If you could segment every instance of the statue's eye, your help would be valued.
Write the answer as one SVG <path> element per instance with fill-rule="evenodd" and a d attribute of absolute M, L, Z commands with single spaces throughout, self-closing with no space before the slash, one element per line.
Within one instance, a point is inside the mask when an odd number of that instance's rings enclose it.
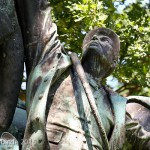
<path fill-rule="evenodd" d="M 106 37 L 102 37 L 99 39 L 103 42 L 106 42 L 110 44 L 111 46 L 112 44 L 112 43 L 110 39 Z"/>
<path fill-rule="evenodd" d="M 109 42 L 109 39 L 105 37 L 101 37 L 100 39 L 101 41 L 105 41 Z"/>

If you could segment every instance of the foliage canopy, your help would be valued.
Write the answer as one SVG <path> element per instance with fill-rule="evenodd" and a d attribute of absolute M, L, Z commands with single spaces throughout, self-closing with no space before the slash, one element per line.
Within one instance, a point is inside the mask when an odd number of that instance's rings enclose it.
<path fill-rule="evenodd" d="M 121 48 L 119 64 L 112 76 L 117 78 L 119 82 L 124 84 L 118 90 L 121 94 L 128 95 L 141 95 L 150 96 L 150 46 L 149 42 L 150 28 L 150 9 L 149 11 L 150 4 L 140 0 L 136 0 L 136 2 L 128 4 L 126 0 L 120 0 L 116 2 L 115 0 L 66 0 L 62 1 L 56 0 L 50 0 L 53 15 L 52 16 L 54 21 L 58 27 L 58 31 L 61 42 L 65 43 L 64 46 L 67 51 L 74 51 L 78 53 L 82 53 L 82 42 L 85 35 L 88 31 L 96 27 L 107 27 L 115 31 L 119 35 L 121 43 Z M 120 6 L 124 6 L 124 10 L 119 11 Z"/>

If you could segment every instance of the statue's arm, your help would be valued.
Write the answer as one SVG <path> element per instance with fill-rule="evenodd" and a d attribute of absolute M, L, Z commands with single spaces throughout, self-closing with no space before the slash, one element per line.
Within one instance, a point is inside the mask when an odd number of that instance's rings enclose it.
<path fill-rule="evenodd" d="M 26 10 L 25 12 L 31 13 L 33 20 L 30 25 L 30 28 L 33 34 L 29 34 L 32 36 L 28 43 L 30 48 L 26 49 L 28 59 L 28 63 L 26 62 L 27 67 L 30 74 L 28 80 L 27 87 L 26 102 L 28 118 L 24 136 L 24 141 L 34 141 L 28 144 L 27 143 L 23 143 L 22 149 L 36 149 L 48 149 L 49 145 L 47 140 L 45 124 L 46 120 L 46 109 L 48 93 L 50 88 L 51 88 L 52 84 L 70 64 L 70 60 L 64 52 L 60 42 L 57 37 L 57 28 L 55 24 L 51 22 L 50 15 L 50 8 L 47 4 L 46 0 L 37 1 L 33 0 L 26 0 L 25 3 L 31 5 L 26 5 L 27 8 L 35 6 L 35 9 L 33 13 Z M 30 52 L 34 55 L 33 60 L 29 60 L 29 56 Z M 39 32 L 35 32 L 34 29 L 38 29 Z M 34 19 L 38 19 L 35 23 Z M 25 35 L 24 33 L 24 38 L 26 38 Z M 43 1 L 43 5 L 41 5 L 42 3 Z M 33 35 L 37 34 L 37 36 Z M 21 8 L 21 3 L 20 6 Z M 35 44 L 34 42 L 35 39 Z M 32 72 L 31 70 L 32 67 Z"/>
<path fill-rule="evenodd" d="M 36 66 L 38 61 L 42 54 L 42 52 L 47 42 L 48 39 L 49 41 L 49 31 L 52 25 L 52 23 L 50 15 L 50 6 L 48 0 L 14 0 L 15 2 L 16 9 L 18 18 L 22 33 L 23 37 L 24 44 L 25 50 L 25 61 L 26 65 L 27 75 L 29 75 L 32 69 L 32 68 Z"/>
<path fill-rule="evenodd" d="M 133 118 L 130 116 L 131 115 L 127 113 L 126 118 L 126 141 L 125 145 L 126 147 L 129 146 L 133 148 L 131 149 L 137 149 L 142 150 L 140 149 L 148 150 L 150 147 L 150 132 L 148 132 L 145 130 L 144 130 L 143 126 L 141 126 L 138 120 L 131 119 Z"/>
<path fill-rule="evenodd" d="M 57 30 L 57 26 L 52 22 L 51 15 L 50 10 L 51 12 L 50 4 L 48 0 L 26 0 L 22 1 L 18 0 L 14 0 L 15 2 L 16 9 L 19 22 L 22 31 L 25 50 L 25 59 L 27 74 L 28 77 L 31 72 L 31 70 L 35 68 L 39 62 L 41 60 L 45 61 L 47 54 L 54 50 L 57 51 L 59 47 L 60 50 L 61 48 L 60 53 L 62 52 L 62 47 L 59 40 L 58 39 Z M 43 56 L 42 58 L 40 57 Z"/>
<path fill-rule="evenodd" d="M 150 123 L 149 125 L 150 117 L 150 99 L 149 97 L 139 96 L 131 96 L 127 97 L 128 101 L 127 102 L 126 109 L 127 113 L 126 120 L 126 127 L 127 141 L 132 145 L 134 149 L 149 149 L 150 145 Z"/>

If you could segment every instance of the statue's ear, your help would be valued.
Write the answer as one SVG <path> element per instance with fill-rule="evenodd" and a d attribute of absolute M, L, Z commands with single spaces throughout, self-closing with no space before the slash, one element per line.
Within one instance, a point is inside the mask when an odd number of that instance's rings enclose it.
<path fill-rule="evenodd" d="M 112 68 L 115 68 L 117 66 L 119 59 L 118 61 L 118 57 L 116 57 L 115 59 L 114 57 L 113 63 L 111 65 Z"/>

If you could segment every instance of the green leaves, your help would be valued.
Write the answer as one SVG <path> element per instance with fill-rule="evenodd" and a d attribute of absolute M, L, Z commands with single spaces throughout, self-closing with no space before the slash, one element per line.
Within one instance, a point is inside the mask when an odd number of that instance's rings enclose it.
<path fill-rule="evenodd" d="M 65 49 L 69 51 L 74 51 L 78 53 L 82 53 L 82 42 L 85 35 L 88 31 L 96 27 L 107 27 L 112 29 L 119 35 L 121 43 L 120 61 L 118 67 L 113 74 L 120 82 L 124 83 L 124 89 L 128 89 L 128 93 L 125 94 L 140 94 L 150 96 L 150 88 L 149 90 L 150 84 L 150 48 L 149 44 L 150 38 L 149 39 L 150 31 L 150 12 L 147 5 L 141 4 L 140 0 L 137 0 L 136 3 L 132 3 L 128 5 L 125 0 L 120 0 L 118 4 L 124 5 L 125 7 L 121 14 L 118 10 L 120 5 L 115 7 L 114 5 L 116 1 L 115 0 L 109 1 L 111 0 L 99 0 L 101 1 L 95 0 L 67 0 L 63 1 L 53 0 L 51 2 L 52 10 L 54 15 L 55 21 L 58 27 L 58 31 L 60 40 L 65 43 Z M 149 89 L 145 93 L 145 89 Z"/>
<path fill-rule="evenodd" d="M 104 12 L 103 14 L 103 2 L 90 0 L 81 0 L 79 1 L 75 0 L 73 1 L 68 1 L 60 2 L 52 1 L 51 3 L 53 10 L 55 21 L 58 27 L 58 32 L 60 36 L 60 40 L 65 43 L 65 49 L 69 51 L 75 51 L 81 53 L 82 51 L 82 42 L 86 32 L 87 32 L 97 26 L 105 26 L 104 21 L 106 20 L 107 16 Z"/>

